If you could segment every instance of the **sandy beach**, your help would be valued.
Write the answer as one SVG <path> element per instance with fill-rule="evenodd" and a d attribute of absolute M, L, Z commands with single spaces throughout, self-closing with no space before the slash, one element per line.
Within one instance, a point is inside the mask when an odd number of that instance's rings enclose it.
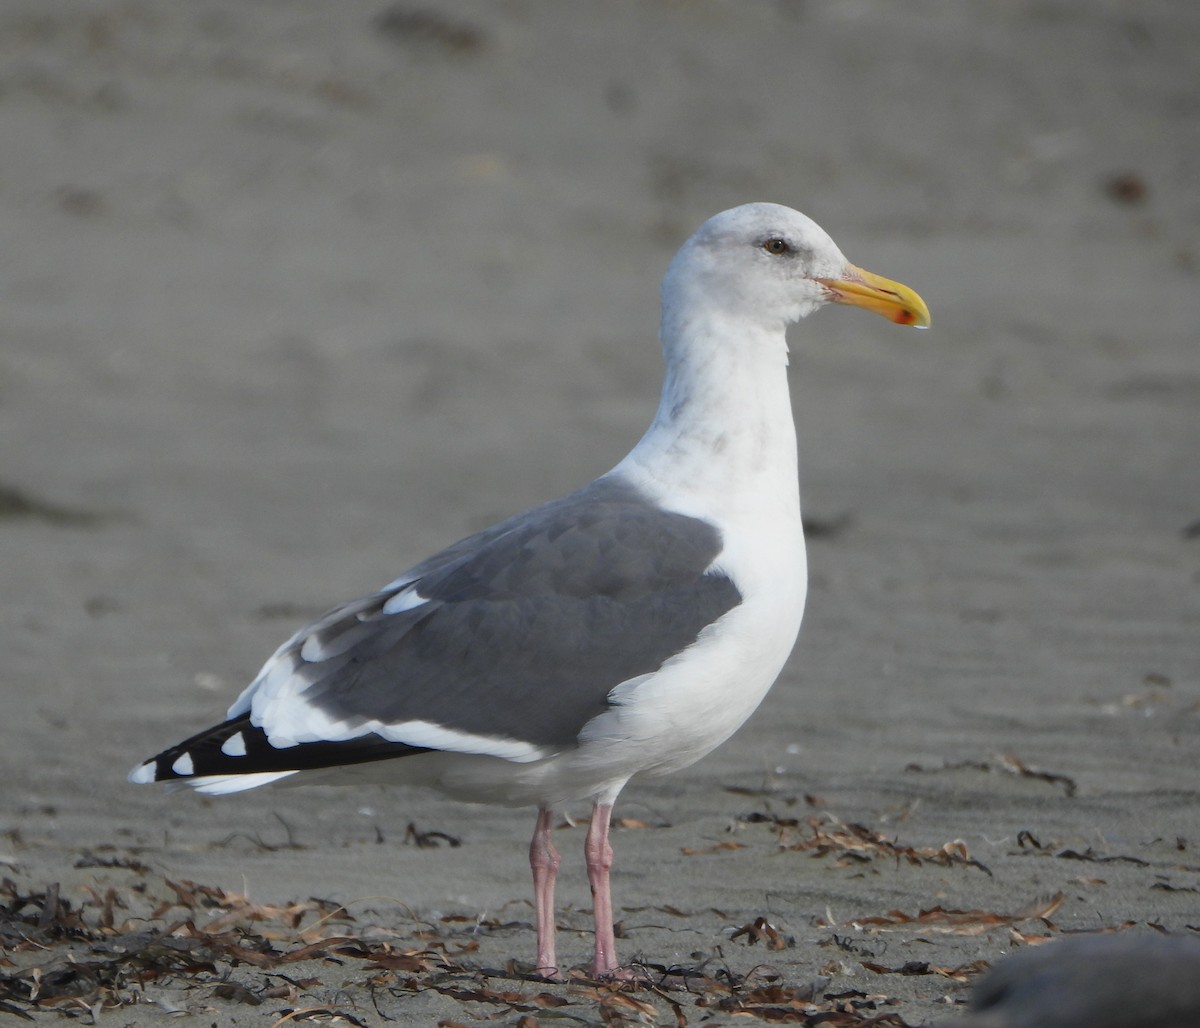
<path fill-rule="evenodd" d="M 883 3 L 471 2 L 9 0 L 0 12 L 0 575 L 0 1023 L 95 1012 L 99 1023 L 241 1025 L 307 1017 L 345 1023 L 740 1023 L 745 1016 L 792 1023 L 933 1025 L 958 1015 L 975 976 L 1006 953 L 1067 932 L 1200 933 L 1200 8 L 1176 2 Z M 789 337 L 811 576 L 805 628 L 787 669 L 756 715 L 730 742 L 687 772 L 627 787 L 616 810 L 614 889 L 623 958 L 645 962 L 661 984 L 641 990 L 522 980 L 534 948 L 527 850 L 535 812 L 463 806 L 412 789 L 266 789 L 218 801 L 127 784 L 129 767 L 218 718 L 281 640 L 332 603 L 370 591 L 441 545 L 591 480 L 625 454 L 652 416 L 660 383 L 657 287 L 672 252 L 711 213 L 755 199 L 791 205 L 817 219 L 855 263 L 913 286 L 930 304 L 933 330 L 909 333 L 859 311 L 819 312 Z M 586 969 L 591 943 L 580 806 L 559 831 L 562 960 Z"/>

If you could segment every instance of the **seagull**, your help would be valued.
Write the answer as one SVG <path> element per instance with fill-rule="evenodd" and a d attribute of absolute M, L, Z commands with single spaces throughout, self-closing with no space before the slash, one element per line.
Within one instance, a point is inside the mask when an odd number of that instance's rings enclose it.
<path fill-rule="evenodd" d="M 610 884 L 610 822 L 614 801 L 631 777 L 664 775 L 692 764 L 730 737 L 759 705 L 785 664 L 800 629 L 808 577 L 799 499 L 796 435 L 787 379 L 787 327 L 829 303 L 859 306 L 905 326 L 928 327 L 929 309 L 912 289 L 855 267 L 814 220 L 785 206 L 752 202 L 706 220 L 672 260 L 663 281 L 660 335 L 666 374 L 656 415 L 640 441 L 613 469 L 582 488 L 473 534 L 410 568 L 379 591 L 333 608 L 280 645 L 219 723 L 148 759 L 129 774 L 132 783 L 171 782 L 207 794 L 228 794 L 290 779 L 420 785 L 459 800 L 538 808 L 530 850 L 537 937 L 536 975 L 558 979 L 554 891 L 561 858 L 552 841 L 555 809 L 569 802 L 591 801 L 584 851 L 595 921 L 593 976 L 622 976 L 615 945 Z"/>

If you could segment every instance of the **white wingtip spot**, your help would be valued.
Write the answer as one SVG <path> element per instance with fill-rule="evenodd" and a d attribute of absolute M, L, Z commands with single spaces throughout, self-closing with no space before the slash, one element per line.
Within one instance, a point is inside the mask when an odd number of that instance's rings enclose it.
<path fill-rule="evenodd" d="M 239 731 L 225 740 L 220 747 L 222 753 L 231 757 L 242 757 L 246 755 L 247 751 L 247 747 L 244 734 Z"/>
<path fill-rule="evenodd" d="M 173 763 L 171 769 L 177 775 L 185 777 L 190 776 L 194 773 L 194 765 L 192 757 L 189 753 L 182 753 Z"/>
<path fill-rule="evenodd" d="M 328 654 L 325 647 L 320 641 L 316 634 L 307 637 L 300 649 L 300 655 L 302 659 L 310 663 L 318 663 L 325 659 Z"/>
<path fill-rule="evenodd" d="M 428 602 L 428 598 L 421 595 L 414 586 L 401 591 L 389 599 L 382 608 L 382 613 L 391 615 L 412 609 Z"/>
<path fill-rule="evenodd" d="M 128 781 L 135 784 L 153 784 L 156 780 L 156 761 L 149 761 L 140 765 L 128 773 Z"/>

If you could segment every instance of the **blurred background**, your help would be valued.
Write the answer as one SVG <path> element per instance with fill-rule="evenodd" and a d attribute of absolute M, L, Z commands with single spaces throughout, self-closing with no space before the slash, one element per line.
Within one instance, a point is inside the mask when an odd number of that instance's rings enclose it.
<path fill-rule="evenodd" d="M 908 831 L 981 837 L 993 782 L 916 783 L 901 771 L 1017 750 L 1030 764 L 1053 765 L 1118 820 L 1135 807 L 1160 835 L 1198 802 L 1194 778 L 1200 693 L 1200 7 L 1175 0 L 1009 0 L 981 5 L 942 0 L 744 3 L 509 0 L 488 4 L 289 0 L 6 0 L 0 10 L 0 763 L 9 855 L 35 876 L 112 831 L 170 843 L 219 866 L 202 841 L 277 808 L 342 825 L 297 794 L 239 800 L 212 811 L 123 783 L 128 767 L 220 714 L 278 642 L 327 605 L 376 587 L 437 546 L 589 480 L 619 460 L 649 422 L 658 392 L 657 287 L 672 252 L 711 213 L 754 199 L 794 205 L 822 224 L 854 262 L 917 288 L 933 311 L 933 331 L 911 334 L 858 312 L 826 311 L 794 332 L 792 365 L 806 511 L 812 523 L 810 613 L 792 666 L 748 729 L 694 772 L 640 793 L 649 802 L 724 780 L 782 776 L 861 811 L 926 796 L 926 818 Z M 515 853 L 529 833 L 524 816 L 501 822 Z M 1096 810 L 1053 810 L 1108 831 Z"/>

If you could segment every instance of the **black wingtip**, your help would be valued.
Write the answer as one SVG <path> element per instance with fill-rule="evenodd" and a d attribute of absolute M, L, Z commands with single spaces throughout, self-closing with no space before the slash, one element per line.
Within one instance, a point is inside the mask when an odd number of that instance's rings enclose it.
<path fill-rule="evenodd" d="M 302 771 L 404 757 L 428 750 L 389 741 L 372 734 L 341 741 L 319 741 L 282 747 L 272 745 L 265 732 L 251 723 L 247 714 L 204 730 L 156 755 L 132 770 L 127 778 L 135 784 L 180 781 L 201 777 Z"/>

